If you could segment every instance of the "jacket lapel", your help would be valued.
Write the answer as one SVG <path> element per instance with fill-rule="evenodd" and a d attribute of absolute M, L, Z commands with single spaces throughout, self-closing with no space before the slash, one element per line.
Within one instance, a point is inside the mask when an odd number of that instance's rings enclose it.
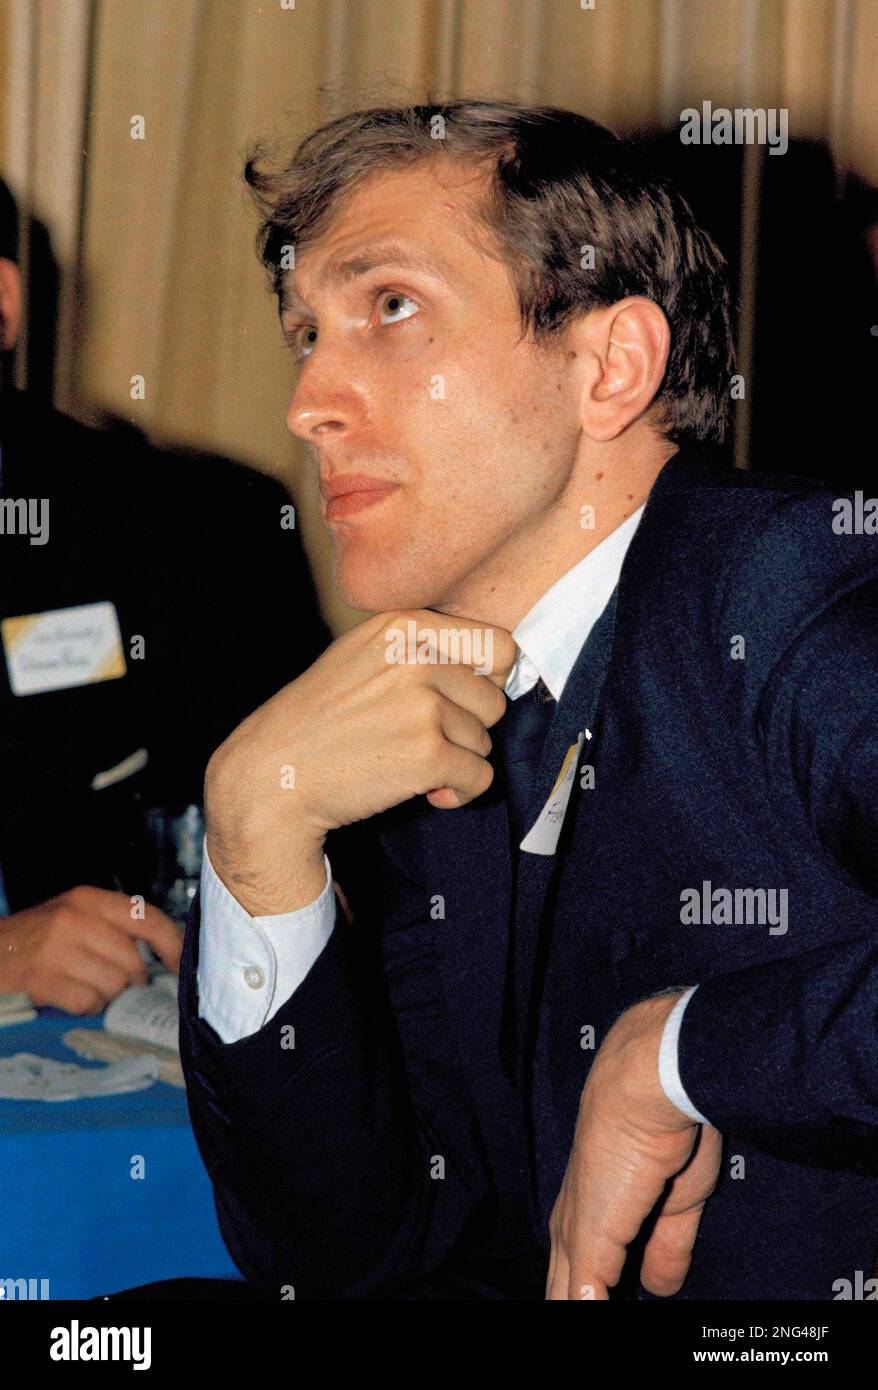
<path fill-rule="evenodd" d="M 498 1044 L 506 973 L 506 955 L 512 894 L 512 873 L 507 809 L 498 778 L 486 794 L 463 809 L 431 813 L 427 832 L 431 858 L 446 895 L 445 941 L 437 953 L 449 1011 L 455 1021 L 469 1067 L 490 1071 L 496 1085 Z M 617 602 L 627 583 L 648 571 L 655 547 L 655 499 L 667 489 L 679 484 L 691 467 L 704 472 L 704 463 L 678 453 L 659 473 L 628 551 L 617 588 L 581 650 L 567 682 L 546 739 L 525 822 L 530 830 L 545 805 L 569 751 L 586 729 L 595 736 L 600 694 L 611 656 Z M 523 1079 L 529 1015 L 537 1000 L 534 974 L 541 926 L 567 838 L 563 834 L 556 854 L 519 853 L 515 885 L 515 1004 L 517 1085 Z M 568 830 L 573 817 L 582 815 L 578 767 L 590 758 L 588 738 L 580 751 L 564 823 Z M 485 1058 L 486 1039 L 492 1056 Z"/>
<path fill-rule="evenodd" d="M 546 803 L 570 749 L 576 746 L 581 732 L 596 736 L 601 693 L 611 660 L 617 608 L 630 584 L 640 585 L 654 561 L 655 549 L 662 541 L 659 500 L 666 491 L 684 484 L 691 469 L 704 477 L 705 461 L 688 453 L 677 453 L 661 469 L 647 499 L 645 511 L 625 557 L 618 584 L 582 648 L 566 684 L 547 737 L 526 820 L 530 829 Z M 576 759 L 576 770 L 556 853 L 547 855 L 519 851 L 515 896 L 515 1026 L 516 1086 L 520 1090 L 525 1077 L 531 1014 L 538 1001 L 539 985 L 535 973 L 541 928 L 547 909 L 551 911 L 550 896 L 573 820 L 584 814 L 580 790 L 580 768 L 589 758 L 590 738 L 586 737 Z"/>
<path fill-rule="evenodd" d="M 589 737 L 585 737 L 580 751 L 577 746 L 581 735 L 594 735 L 600 695 L 611 657 L 618 587 L 582 648 L 564 690 L 548 734 L 526 820 L 530 827 L 544 808 L 567 758 L 574 759 L 574 775 L 556 854 L 537 854 L 519 851 L 515 898 L 515 976 L 516 1078 L 519 1089 L 524 1078 L 529 1015 L 535 998 L 534 974 L 540 930 L 554 878 L 558 871 L 566 837 L 562 833 L 569 820 L 579 813 L 580 765 L 588 759 Z"/>

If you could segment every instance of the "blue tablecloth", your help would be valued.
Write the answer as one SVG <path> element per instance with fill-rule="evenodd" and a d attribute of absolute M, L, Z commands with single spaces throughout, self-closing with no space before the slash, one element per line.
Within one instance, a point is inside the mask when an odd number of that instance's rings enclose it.
<path fill-rule="evenodd" d="M 184 1091 L 158 1081 L 145 1090 L 121 1095 L 51 1103 L 0 1099 L 0 1279 L 23 1279 L 48 1280 L 48 1297 L 55 1299 L 84 1299 L 157 1280 L 181 1276 L 240 1278 L 221 1241 L 209 1181 L 192 1134 Z M 60 1040 L 73 1027 L 101 1026 L 99 1019 L 78 1018 L 47 1008 L 33 1021 L 0 1029 L 0 1056 L 28 1052 L 86 1066 L 103 1065 L 80 1058 Z M 140 1167 L 143 1179 L 131 1176 Z"/>

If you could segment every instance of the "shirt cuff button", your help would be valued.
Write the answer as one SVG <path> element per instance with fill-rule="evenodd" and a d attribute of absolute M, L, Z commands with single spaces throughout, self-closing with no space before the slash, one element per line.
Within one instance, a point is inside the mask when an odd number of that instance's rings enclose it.
<path fill-rule="evenodd" d="M 250 988 L 255 990 L 263 987 L 265 983 L 265 976 L 263 971 L 257 966 L 249 966 L 243 972 L 245 982 Z"/>

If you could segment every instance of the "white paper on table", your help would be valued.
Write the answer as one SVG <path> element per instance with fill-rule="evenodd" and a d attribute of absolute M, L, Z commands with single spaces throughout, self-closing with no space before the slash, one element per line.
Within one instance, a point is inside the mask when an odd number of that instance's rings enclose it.
<path fill-rule="evenodd" d="M 161 991 L 168 995 L 176 1002 L 178 997 L 179 983 L 178 975 L 162 967 L 156 971 L 149 981 L 150 986 L 155 990 Z"/>
<path fill-rule="evenodd" d="M 29 995 L 23 992 L 9 994 L 0 994 L 0 1027 L 7 1026 L 36 1019 L 37 1015 Z"/>
<path fill-rule="evenodd" d="M 161 1061 L 151 1053 L 133 1056 L 101 1068 L 87 1068 L 28 1053 L 18 1053 L 12 1056 L 0 1057 L 0 1098 L 52 1101 L 60 1101 L 95 1096 L 118 1094 L 145 1089 L 153 1084 L 159 1075 Z"/>
<path fill-rule="evenodd" d="M 128 987 L 112 1000 L 104 1013 L 104 1028 L 109 1033 L 161 1048 L 179 1055 L 179 1011 L 176 992 L 177 979 L 171 975 L 172 985 L 161 983 L 163 977 L 158 976 L 149 985 Z"/>

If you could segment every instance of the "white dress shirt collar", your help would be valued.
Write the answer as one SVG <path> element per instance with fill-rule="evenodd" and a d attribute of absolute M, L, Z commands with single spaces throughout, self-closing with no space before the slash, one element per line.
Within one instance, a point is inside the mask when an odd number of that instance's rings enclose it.
<path fill-rule="evenodd" d="M 514 629 L 512 635 L 519 648 L 519 654 L 505 686 L 506 697 L 514 700 L 531 690 L 541 676 L 554 699 L 559 700 L 574 664 L 593 626 L 603 611 L 618 581 L 625 555 L 644 511 L 641 506 L 581 560 L 557 580 L 538 600 Z"/>

